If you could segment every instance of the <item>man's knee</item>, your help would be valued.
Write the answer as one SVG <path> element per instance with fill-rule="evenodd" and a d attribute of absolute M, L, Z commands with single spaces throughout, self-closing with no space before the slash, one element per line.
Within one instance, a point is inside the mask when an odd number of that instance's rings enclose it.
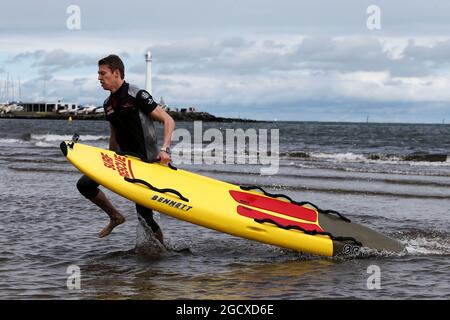
<path fill-rule="evenodd" d="M 81 194 L 85 197 L 89 199 L 91 199 L 97 196 L 99 192 L 98 185 L 99 187 L 99 185 L 88 177 L 84 175 L 78 180 L 77 184 L 77 188 Z"/>

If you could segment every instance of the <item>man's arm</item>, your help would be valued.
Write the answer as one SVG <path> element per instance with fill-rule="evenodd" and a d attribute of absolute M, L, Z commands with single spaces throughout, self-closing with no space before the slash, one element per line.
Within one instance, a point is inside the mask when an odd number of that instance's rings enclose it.
<path fill-rule="evenodd" d="M 114 127 L 110 124 L 110 131 L 109 146 L 109 150 L 114 151 L 118 151 L 119 149 L 118 144 L 116 139 L 116 135 Z"/>
<path fill-rule="evenodd" d="M 171 116 L 158 105 L 150 114 L 150 118 L 151 117 L 164 125 L 164 135 L 162 149 L 170 147 L 172 138 L 172 134 L 174 130 L 175 126 L 175 122 Z M 170 154 L 163 151 L 159 151 L 158 158 L 161 164 L 166 164 L 171 161 Z"/>

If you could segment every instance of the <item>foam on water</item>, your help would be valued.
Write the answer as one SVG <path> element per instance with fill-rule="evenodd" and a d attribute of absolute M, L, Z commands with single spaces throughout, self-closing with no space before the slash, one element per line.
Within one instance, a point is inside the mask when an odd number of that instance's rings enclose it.
<path fill-rule="evenodd" d="M 136 241 L 135 252 L 141 255 L 150 256 L 158 256 L 165 252 L 166 252 L 166 248 L 157 240 L 154 234 L 151 229 L 150 229 L 142 218 L 138 217 L 139 224 L 138 222 L 136 229 Z"/>
<path fill-rule="evenodd" d="M 343 161 L 348 162 L 356 162 L 369 160 L 364 156 L 359 154 L 355 154 L 350 152 L 346 153 L 333 153 L 335 154 L 322 153 L 318 152 L 320 153 L 311 153 L 310 156 L 314 158 L 323 159 L 328 159 L 341 162 Z"/>
<path fill-rule="evenodd" d="M 49 148 L 47 147 L 54 147 L 54 145 L 46 142 L 40 141 L 37 142 L 33 144 L 37 147 Z"/>
<path fill-rule="evenodd" d="M 6 138 L 0 139 L 0 145 L 31 145 L 37 147 L 41 147 L 45 148 L 57 146 L 61 141 L 70 140 L 72 139 L 72 135 L 45 134 L 32 134 L 30 135 L 25 135 L 22 139 L 12 138 Z M 108 136 L 100 135 L 80 135 L 80 141 L 89 142 L 87 141 L 94 142 L 108 140 L 109 138 Z"/>
<path fill-rule="evenodd" d="M 446 232 L 442 231 L 417 230 L 413 230 L 403 233 L 400 237 L 402 242 L 405 246 L 408 253 L 412 255 L 446 255 L 450 254 L 450 235 Z"/>
<path fill-rule="evenodd" d="M 70 140 L 72 139 L 72 135 L 68 135 L 48 134 L 31 134 L 31 140 L 37 140 L 47 142 L 60 142 L 66 140 Z M 109 139 L 109 137 L 104 135 L 80 135 L 80 141 L 92 141 L 105 140 Z"/>
<path fill-rule="evenodd" d="M 7 138 L 5 139 L 0 139 L 0 145 L 3 144 L 21 144 L 26 142 L 23 140 L 11 138 Z"/>

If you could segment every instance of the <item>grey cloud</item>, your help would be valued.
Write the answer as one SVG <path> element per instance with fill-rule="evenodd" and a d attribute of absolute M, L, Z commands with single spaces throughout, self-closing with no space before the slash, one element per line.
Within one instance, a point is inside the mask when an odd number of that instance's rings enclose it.
<path fill-rule="evenodd" d="M 220 41 L 209 41 L 205 40 L 191 43 L 177 43 L 153 46 L 151 49 L 153 54 L 153 59 L 156 70 L 164 74 L 189 73 L 199 74 L 210 73 L 225 73 L 240 74 L 260 72 L 277 64 L 279 68 L 287 65 L 284 61 L 285 55 L 271 52 L 269 48 L 267 51 L 259 51 L 256 41 L 249 41 L 243 38 L 228 38 Z M 143 62 L 131 67 L 128 71 L 140 73 L 145 69 L 145 63 Z M 252 53 L 248 54 L 249 51 L 253 51 Z"/>
<path fill-rule="evenodd" d="M 42 56 L 40 60 L 36 61 L 35 65 L 38 66 L 58 66 L 65 65 L 65 66 L 69 65 L 75 61 L 78 63 L 75 59 L 70 57 L 70 54 L 65 51 L 61 49 L 57 49 L 49 52 L 47 52 Z"/>
<path fill-rule="evenodd" d="M 43 69 L 39 71 L 39 76 L 37 78 L 38 81 L 49 81 L 55 78 L 53 76 L 48 69 Z"/>
<path fill-rule="evenodd" d="M 13 64 L 18 64 L 26 60 L 31 60 L 31 67 L 38 68 L 39 79 L 49 81 L 55 72 L 62 70 L 85 67 L 95 67 L 99 57 L 80 54 L 73 54 L 61 49 L 57 49 L 51 51 L 39 50 L 17 54 L 6 62 Z"/>
<path fill-rule="evenodd" d="M 18 63 L 23 61 L 24 60 L 28 59 L 37 60 L 41 58 L 45 55 L 45 51 L 43 50 L 36 50 L 32 52 L 26 52 L 18 54 L 13 57 L 6 62 L 11 63 Z"/>
<path fill-rule="evenodd" d="M 436 42 L 432 47 L 415 45 L 412 40 L 405 49 L 401 57 L 397 59 L 391 58 L 389 54 L 383 47 L 381 40 L 371 37 L 349 37 L 342 40 L 338 40 L 329 38 L 306 38 L 298 47 L 296 51 L 292 56 L 287 58 L 298 68 L 302 68 L 320 71 L 337 71 L 343 73 L 357 71 L 388 71 L 394 77 L 419 77 L 432 75 L 437 70 L 448 65 L 450 54 L 450 40 L 442 42 Z"/>
<path fill-rule="evenodd" d="M 408 44 L 403 53 L 405 59 L 412 61 L 430 61 L 436 64 L 442 63 L 447 65 L 450 61 L 450 40 L 442 41 L 438 41 L 431 46 L 424 46 L 416 45 L 414 40 L 409 40 Z"/>
<path fill-rule="evenodd" d="M 161 45 L 156 45 L 150 48 L 154 56 L 159 58 L 161 63 L 173 62 L 194 63 L 192 62 L 203 61 L 232 53 L 236 51 L 249 49 L 255 46 L 256 42 L 240 37 L 228 37 L 222 40 L 210 40 L 206 39 L 189 41 L 177 42 Z"/>
<path fill-rule="evenodd" d="M 256 42 L 243 40 L 241 37 L 217 42 L 202 42 L 195 44 L 177 44 L 152 47 L 155 64 L 161 73 L 166 74 L 185 73 L 200 74 L 207 73 L 212 74 L 216 73 L 240 75 L 245 74 L 256 74 L 295 70 L 311 70 L 312 72 L 331 71 L 335 70 L 345 72 L 360 70 L 384 70 L 389 66 L 390 60 L 378 40 L 370 38 L 367 40 L 355 38 L 341 41 L 337 41 L 330 38 L 307 39 L 297 45 L 297 49 L 293 52 L 286 51 L 285 46 L 271 42 L 264 41 L 261 48 Z M 144 70 L 145 65 L 143 61 L 129 70 L 133 72 Z"/>
<path fill-rule="evenodd" d="M 129 58 L 130 56 L 130 54 L 128 52 L 124 51 L 123 51 L 118 54 L 122 59 Z"/>
<path fill-rule="evenodd" d="M 350 37 L 342 40 L 337 40 L 329 38 L 306 38 L 298 47 L 296 51 L 291 58 L 299 64 L 312 69 L 319 69 L 345 71 L 376 71 L 388 67 L 390 61 L 379 40 L 371 37 L 367 38 L 363 37 L 354 38 Z"/>
<path fill-rule="evenodd" d="M 179 42 L 159 45 L 155 45 L 145 51 L 151 50 L 152 54 L 155 71 L 159 71 L 164 74 L 170 74 L 190 72 L 198 73 L 219 71 L 219 69 L 228 68 L 227 64 L 234 59 L 238 58 L 237 53 L 247 49 L 251 49 L 255 45 L 255 41 L 250 41 L 240 37 L 235 37 L 217 41 L 210 41 L 205 39 L 189 42 Z M 143 61 L 126 68 L 128 72 L 137 73 L 142 73 L 145 68 L 145 62 Z M 143 51 L 142 57 L 145 56 Z"/>
<path fill-rule="evenodd" d="M 227 38 L 219 42 L 217 45 L 223 49 L 230 48 L 247 48 L 251 47 L 256 44 L 255 43 L 254 41 L 250 41 L 245 39 L 241 37 L 234 37 L 230 38 Z"/>
<path fill-rule="evenodd" d="M 416 76 L 416 77 L 432 75 L 449 66 L 450 62 L 450 40 L 435 42 L 432 46 L 424 45 L 416 45 L 414 40 L 409 40 L 408 44 L 404 50 L 400 59 L 392 61 L 390 65 L 391 74 L 394 76 Z"/>
<path fill-rule="evenodd" d="M 187 81 L 183 80 L 177 80 L 177 81 L 170 79 L 158 77 L 155 77 L 154 80 L 155 84 L 159 86 L 180 86 L 188 88 L 193 86 L 192 85 L 192 84 Z"/>
<path fill-rule="evenodd" d="M 293 46 L 294 50 L 288 51 L 287 45 L 276 44 L 272 41 L 263 41 L 261 46 L 253 41 L 248 41 L 242 38 L 231 38 L 220 41 L 203 41 L 156 45 L 152 47 L 154 65 L 154 69 L 157 74 L 171 75 L 176 74 L 204 75 L 219 74 L 237 75 L 260 74 L 270 75 L 274 73 L 290 71 L 306 71 L 312 75 L 321 75 L 332 72 L 346 73 L 359 71 L 378 72 L 388 71 L 393 77 L 418 77 L 430 75 L 443 66 L 448 64 L 446 57 L 450 55 L 450 40 L 436 43 L 433 47 L 419 46 L 411 42 L 406 48 L 400 58 L 394 60 L 384 47 L 380 39 L 372 37 L 353 37 L 336 39 L 328 37 L 308 37 Z M 146 69 L 143 61 L 130 67 L 128 72 L 141 73 Z"/>
<path fill-rule="evenodd" d="M 216 56 L 220 54 L 222 50 L 221 48 L 212 42 L 204 40 L 200 42 L 194 42 L 190 43 L 188 42 L 171 44 L 167 45 L 157 45 L 151 48 L 151 50 L 154 56 L 158 56 L 158 58 L 161 63 L 176 62 L 188 62 L 190 63 L 202 60 Z"/>
<path fill-rule="evenodd" d="M 58 49 L 49 52 L 45 52 L 33 65 L 39 67 L 44 67 L 48 68 L 52 71 L 56 71 L 64 69 L 75 68 L 87 66 L 95 66 L 98 59 L 95 57 L 84 55 L 76 54 L 72 54 L 65 51 L 66 50 Z"/>
<path fill-rule="evenodd" d="M 54 71 L 67 68 L 75 68 L 79 67 L 95 65 L 97 61 L 98 57 L 88 56 L 89 55 L 73 54 L 68 52 L 62 49 L 51 50 L 53 51 L 38 50 L 31 52 L 27 52 L 16 55 L 7 62 L 12 63 L 17 63 L 21 62 L 26 59 L 34 60 L 31 66 L 38 67 L 47 67 Z"/>
<path fill-rule="evenodd" d="M 265 42 L 264 40 L 263 46 L 267 49 L 282 49 L 286 47 L 286 45 L 281 43 L 278 43 L 272 40 L 266 40 Z"/>
<path fill-rule="evenodd" d="M 106 95 L 105 92 L 97 87 L 87 88 L 81 86 L 85 81 L 86 79 L 77 78 L 71 81 L 52 78 L 45 80 L 39 77 L 25 81 L 22 85 L 22 95 L 24 101 L 30 101 L 43 100 L 45 94 L 45 99 L 49 101 L 55 101 L 60 100 L 79 103 L 81 104 L 88 103 L 100 104 L 100 102 L 104 100 Z"/>
<path fill-rule="evenodd" d="M 75 87 L 81 86 L 86 83 L 86 82 L 90 80 L 91 79 L 85 78 L 75 78 L 74 80 L 73 78 L 73 83 Z"/>
<path fill-rule="evenodd" d="M 125 64 L 125 72 L 126 74 L 130 72 L 130 73 L 134 73 L 141 74 L 143 73 L 146 67 L 145 62 L 141 62 L 136 64 L 135 64 L 128 67 Z"/>
<path fill-rule="evenodd" d="M 431 47 L 418 45 L 411 41 L 398 59 L 391 58 L 379 39 L 372 37 L 351 37 L 336 39 L 328 37 L 308 37 L 293 46 L 294 50 L 288 51 L 288 47 L 268 41 L 261 42 L 262 46 L 257 42 L 238 37 L 212 41 L 202 40 L 182 42 L 152 46 L 154 69 L 155 75 L 172 75 L 176 74 L 203 75 L 225 74 L 238 76 L 256 74 L 269 76 L 274 73 L 285 72 L 305 71 L 312 75 L 322 75 L 332 72 L 345 73 L 359 71 L 367 71 L 376 72 L 387 71 L 394 77 L 427 76 L 448 65 L 447 58 L 450 54 L 450 40 L 437 42 Z M 47 52 L 42 50 L 20 54 L 12 58 L 13 62 L 25 59 L 35 59 L 33 66 L 37 67 L 41 78 L 49 80 L 54 72 L 66 69 L 95 66 L 99 57 L 79 54 L 73 54 L 60 49 Z M 143 74 L 145 69 L 144 52 L 142 52 L 142 60 L 126 68 L 126 72 Z M 130 56 L 126 51 L 122 51 L 121 56 L 126 58 Z"/>

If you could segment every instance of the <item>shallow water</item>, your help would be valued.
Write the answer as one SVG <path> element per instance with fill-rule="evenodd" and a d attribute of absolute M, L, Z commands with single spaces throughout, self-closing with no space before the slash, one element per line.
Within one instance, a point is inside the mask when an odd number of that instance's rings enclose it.
<path fill-rule="evenodd" d="M 258 165 L 194 165 L 180 164 L 179 167 L 232 183 L 260 185 L 273 192 L 282 192 L 297 200 L 314 202 L 322 208 L 338 210 L 353 220 L 399 240 L 407 246 L 407 252 L 402 254 L 368 254 L 357 259 L 325 258 L 298 253 L 230 236 L 161 215 L 159 217 L 170 251 L 161 251 L 137 219 L 132 203 L 108 191 L 108 195 L 128 220 L 108 237 L 99 240 L 96 235 L 107 224 L 107 216 L 80 195 L 74 186 L 81 174 L 66 161 L 59 149 L 59 143 L 77 131 L 85 143 L 103 147 L 107 146 L 108 126 L 107 122 L 83 121 L 74 122 L 38 120 L 14 120 L 0 119 L 0 185 L 2 222 L 0 226 L 0 299 L 301 299 L 332 298 L 385 299 L 450 299 L 450 247 L 450 163 L 403 161 L 400 156 L 417 151 L 431 154 L 446 152 L 449 142 L 450 126 L 436 125 L 405 125 L 373 124 L 364 131 L 364 124 L 290 123 L 227 124 L 215 123 L 203 124 L 204 128 L 280 128 L 280 169 L 276 176 L 261 176 Z M 70 275 L 67 268 L 74 265 L 80 269 L 80 290 L 69 290 L 67 285 Z M 380 288 L 370 289 L 372 265 L 380 269 Z M 192 129 L 191 123 L 178 123 L 176 127 Z M 372 154 L 387 155 L 372 161 Z M 298 152 L 305 152 L 308 156 L 299 156 Z"/>

